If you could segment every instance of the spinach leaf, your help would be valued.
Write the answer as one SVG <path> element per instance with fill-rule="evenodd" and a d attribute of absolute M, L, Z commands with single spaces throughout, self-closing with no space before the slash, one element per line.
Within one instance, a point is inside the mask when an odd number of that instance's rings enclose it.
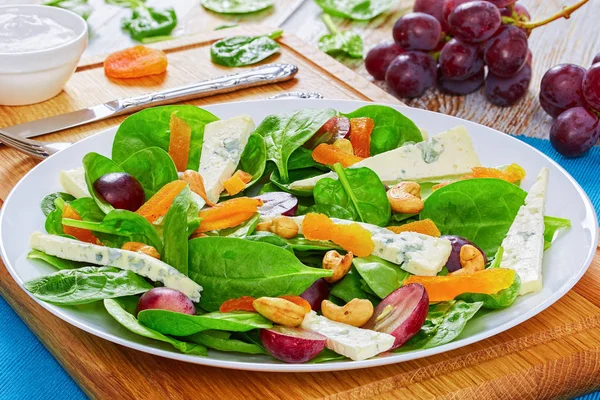
<path fill-rule="evenodd" d="M 323 174 L 322 170 L 315 168 L 302 168 L 304 169 L 290 170 L 288 174 L 289 183 L 283 181 L 280 176 L 278 170 L 273 171 L 270 177 L 270 182 L 278 187 L 280 190 L 288 192 L 297 196 L 304 197 L 313 197 L 313 189 L 290 189 L 290 183 L 296 181 L 318 176 Z"/>
<path fill-rule="evenodd" d="M 323 14 L 322 18 L 330 33 L 319 37 L 318 46 L 321 51 L 333 56 L 347 56 L 353 58 L 362 58 L 364 45 L 361 36 L 357 33 L 353 31 L 348 31 L 340 32 L 334 24 L 330 16 L 326 14 Z"/>
<path fill-rule="evenodd" d="M 95 181 L 104 175 L 116 172 L 124 172 L 123 168 L 110 159 L 94 152 L 90 152 L 83 157 L 83 164 L 85 171 L 85 179 L 88 190 L 92 197 L 96 202 L 99 208 L 106 214 L 114 209 L 112 205 L 110 204 L 95 190 L 93 185 Z"/>
<path fill-rule="evenodd" d="M 212 44 L 210 51 L 212 63 L 228 67 L 237 67 L 251 65 L 259 62 L 279 52 L 280 46 L 274 39 L 279 38 L 283 32 L 281 29 L 268 35 L 260 36 L 236 36 L 222 39 Z"/>
<path fill-rule="evenodd" d="M 59 270 L 66 270 L 80 268 L 87 264 L 74 261 L 62 259 L 45 253 L 41 251 L 36 250 L 32 250 L 27 254 L 27 259 L 41 260 L 51 265 Z"/>
<path fill-rule="evenodd" d="M 544 250 L 550 248 L 553 242 L 561 233 L 561 231 L 568 230 L 571 226 L 571 222 L 570 220 L 557 217 L 545 216 L 544 219 L 544 224 L 545 228 L 544 233 Z"/>
<path fill-rule="evenodd" d="M 396 265 L 380 258 L 375 256 L 371 256 L 363 258 L 354 257 L 353 264 L 356 270 L 360 275 L 371 290 L 380 298 L 384 298 L 403 285 L 403 281 L 411 275 L 407 272 L 402 270 Z"/>
<path fill-rule="evenodd" d="M 258 134 L 254 133 L 248 137 L 248 142 L 241 156 L 239 164 L 237 169 L 241 170 L 252 175 L 252 180 L 245 187 L 247 188 L 255 184 L 262 176 L 265 170 L 267 157 L 265 143 L 263 137 Z"/>
<path fill-rule="evenodd" d="M 440 230 L 443 235 L 449 234 L 461 236 L 475 243 L 487 254 L 495 253 L 506 235 L 527 193 L 517 186 L 499 179 L 480 178 L 458 181 L 434 191 L 425 201 L 425 205 L 420 217 L 422 219 L 430 218 Z"/>
<path fill-rule="evenodd" d="M 341 248 L 332 242 L 328 241 L 318 241 L 306 239 L 304 236 L 300 235 L 290 239 L 285 239 L 271 232 L 261 231 L 245 238 L 247 240 L 274 244 L 274 245 L 288 249 L 300 251 L 318 251 L 341 250 Z"/>
<path fill-rule="evenodd" d="M 264 348 L 258 345 L 230 338 L 231 334 L 226 332 L 218 331 L 212 331 L 208 331 L 200 332 L 190 336 L 187 339 L 195 343 L 217 350 L 227 352 L 234 352 L 250 354 L 268 354 Z"/>
<path fill-rule="evenodd" d="M 159 147 L 148 147 L 133 154 L 120 164 L 124 171 L 136 178 L 140 183 L 144 190 L 146 200 L 150 199 L 161 188 L 168 183 L 178 179 L 177 170 L 173 161 L 167 152 Z"/>
<path fill-rule="evenodd" d="M 190 189 L 187 185 L 175 198 L 165 217 L 163 229 L 164 249 L 162 256 L 162 260 L 176 269 L 183 274 L 187 276 L 188 272 L 188 228 L 187 213 L 190 206 Z"/>
<path fill-rule="evenodd" d="M 307 168 L 315 168 L 320 169 L 325 171 L 329 171 L 329 168 L 315 161 L 312 156 L 312 150 L 303 147 L 299 147 L 289 156 L 287 167 L 290 172 L 294 170 L 302 169 Z"/>
<path fill-rule="evenodd" d="M 78 214 L 84 221 L 88 221 L 97 222 L 102 221 L 106 216 L 93 199 L 88 197 L 84 197 L 75 200 L 69 203 L 69 204 Z"/>
<path fill-rule="evenodd" d="M 122 29 L 128 32 L 134 40 L 141 41 L 149 37 L 164 36 L 169 36 L 177 25 L 177 16 L 173 8 L 169 8 L 158 10 L 145 4 L 145 0 L 105 0 L 107 4 L 115 5 L 132 9 L 131 17 L 127 17 L 122 20 Z"/>
<path fill-rule="evenodd" d="M 369 294 L 362 289 L 361 284 L 361 277 L 354 266 L 350 271 L 345 275 L 343 279 L 334 285 L 330 294 L 341 299 L 345 302 L 349 302 L 355 298 L 370 300 L 374 305 L 378 304 L 379 300 L 378 298 Z"/>
<path fill-rule="evenodd" d="M 54 200 L 55 209 L 47 215 L 45 222 L 45 230 L 50 234 L 60 235 L 64 233 L 62 222 L 62 216 L 65 203 L 66 201 L 59 197 Z"/>
<path fill-rule="evenodd" d="M 272 232 L 259 231 L 250 236 L 245 237 L 244 239 L 247 240 L 258 242 L 271 244 L 279 247 L 294 254 L 294 251 L 289 243 L 283 238 L 278 235 L 271 233 Z"/>
<path fill-rule="evenodd" d="M 144 325 L 163 334 L 168 334 L 176 336 L 189 336 L 201 331 L 214 330 L 243 332 L 259 328 L 269 328 L 274 325 L 261 315 L 255 312 L 235 312 L 225 313 L 215 312 L 198 315 L 192 315 L 157 309 L 142 310 L 138 315 L 138 320 Z"/>
<path fill-rule="evenodd" d="M 331 205 L 337 205 L 342 207 L 352 214 L 354 220 L 381 226 L 385 226 L 389 221 L 391 213 L 391 208 L 387 197 L 385 188 L 376 173 L 365 167 L 344 169 L 339 163 L 334 166 L 334 171 L 338 174 L 338 179 L 324 178 L 318 181 L 313 192 L 316 204 Z"/>
<path fill-rule="evenodd" d="M 146 327 L 139 323 L 137 319 L 131 314 L 124 310 L 122 306 L 116 301 L 112 299 L 104 299 L 104 305 L 108 313 L 118 322 L 133 333 L 152 339 L 168 343 L 177 349 L 184 353 L 189 354 L 205 356 L 207 355 L 207 348 L 198 344 L 194 344 L 178 340 L 162 334 Z"/>
<path fill-rule="evenodd" d="M 223 229 L 218 231 L 211 231 L 205 232 L 206 235 L 211 236 L 231 237 L 240 238 L 244 238 L 253 233 L 256 227 L 260 220 L 260 214 L 256 213 L 255 215 L 240 225 L 230 228 Z"/>
<path fill-rule="evenodd" d="M 44 2 L 44 5 L 57 7 L 69 10 L 79 15 L 84 19 L 87 20 L 91 14 L 93 10 L 92 6 L 88 4 L 88 0 L 52 0 Z"/>
<path fill-rule="evenodd" d="M 336 218 L 348 220 L 354 220 L 354 215 L 344 207 L 338 205 L 328 204 L 316 204 L 304 210 L 304 214 L 313 213 L 319 213 L 324 214 L 331 218 Z"/>
<path fill-rule="evenodd" d="M 222 14 L 243 14 L 252 13 L 263 10 L 270 7 L 274 4 L 272 0 L 229 0 L 225 1 L 221 0 L 201 0 L 201 5 L 205 8 L 211 11 Z"/>
<path fill-rule="evenodd" d="M 459 301 L 444 302 L 430 305 L 427 317 L 425 323 L 419 332 L 414 336 L 404 345 L 393 352 L 397 352 L 418 349 L 426 349 L 442 345 L 450 342 L 460 335 L 466 324 L 484 304 L 480 302 L 468 303 L 458 300 Z"/>
<path fill-rule="evenodd" d="M 315 0 L 316 4 L 320 7 L 327 13 L 334 16 L 356 20 L 366 21 L 372 19 L 391 8 L 395 5 L 395 0 Z"/>
<path fill-rule="evenodd" d="M 515 273 L 515 278 L 511 286 L 496 293 L 490 295 L 486 294 L 466 293 L 460 295 L 456 297 L 456 300 L 462 300 L 469 303 L 481 302 L 483 308 L 492 309 L 498 309 L 505 308 L 513 304 L 518 296 L 521 285 L 521 281 L 519 275 Z"/>
<path fill-rule="evenodd" d="M 237 238 L 217 237 L 205 237 L 189 241 L 189 277 L 205 289 L 199 303 L 202 308 L 209 311 L 217 310 L 224 301 L 242 296 L 263 297 L 261 296 L 299 295 L 319 278 L 333 275 L 331 271 L 307 267 L 298 261 L 294 255 L 287 251 L 266 243 L 255 242 Z"/>
<path fill-rule="evenodd" d="M 76 269 L 62 270 L 49 275 L 33 279 L 24 284 L 25 288 L 35 297 L 49 303 L 59 305 L 74 305 L 87 304 L 99 300 L 143 293 L 153 288 L 144 278 L 130 271 L 123 270 L 113 267 L 96 267 L 90 266 Z"/>
<path fill-rule="evenodd" d="M 40 206 L 45 216 L 48 216 L 51 212 L 56 209 L 55 199 L 60 198 L 66 202 L 69 202 L 75 200 L 75 197 L 67 193 L 60 192 L 56 192 L 47 195 L 43 198 Z"/>
<path fill-rule="evenodd" d="M 81 220 L 67 219 L 63 219 L 62 223 L 67 226 L 86 229 L 96 232 L 119 236 L 121 240 L 117 240 L 118 245 L 113 247 L 121 247 L 124 243 L 129 241 L 145 243 L 154 247 L 159 253 L 162 252 L 162 240 L 153 226 L 150 222 L 140 215 L 130 211 L 118 209 L 109 212 L 101 222 L 93 222 Z M 100 240 L 107 239 L 109 237 L 101 237 Z"/>
<path fill-rule="evenodd" d="M 346 357 L 337 353 L 332 350 L 326 348 L 320 352 L 316 357 L 307 362 L 309 364 L 314 364 L 332 361 L 344 360 Z"/>
<path fill-rule="evenodd" d="M 360 108 L 348 114 L 344 114 L 347 118 L 353 118 L 368 117 L 374 120 L 374 128 L 371 135 L 370 154 L 372 156 L 392 150 L 401 146 L 409 142 L 421 142 L 423 139 L 421 132 L 414 122 L 392 107 L 377 105 L 368 105 Z"/>
<path fill-rule="evenodd" d="M 500 268 L 501 261 L 503 256 L 504 250 L 502 246 L 500 246 L 497 251 L 492 261 L 488 267 L 486 268 Z"/>
<path fill-rule="evenodd" d="M 198 171 L 203 141 L 204 129 L 207 124 L 219 120 L 216 116 L 198 107 L 189 105 L 174 105 L 149 108 L 136 113 L 125 119 L 120 125 L 113 142 L 112 157 L 115 162 L 122 163 L 133 154 L 143 149 L 156 146 L 168 152 L 170 140 L 170 122 L 171 114 L 176 112 L 178 117 L 182 118 L 191 128 L 192 132 L 187 169 Z"/>
<path fill-rule="evenodd" d="M 265 118 L 257 128 L 255 132 L 261 135 L 265 140 L 267 155 L 267 159 L 273 161 L 278 169 L 281 183 L 288 183 L 290 179 L 288 168 L 288 161 L 293 152 L 300 147 L 307 141 L 331 118 L 336 115 L 336 111 L 332 109 L 324 109 L 320 110 L 308 109 L 303 109 L 291 113 L 270 115 Z"/>

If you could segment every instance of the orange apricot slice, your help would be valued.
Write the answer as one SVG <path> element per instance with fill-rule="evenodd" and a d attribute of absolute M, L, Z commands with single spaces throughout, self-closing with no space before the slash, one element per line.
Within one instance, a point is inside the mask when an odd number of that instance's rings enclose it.
<path fill-rule="evenodd" d="M 174 162 L 177 171 L 185 171 L 187 167 L 191 141 L 191 127 L 182 119 L 177 116 L 175 112 L 171 114 L 170 123 L 170 140 L 168 153 Z"/>
<path fill-rule="evenodd" d="M 472 167 L 472 173 L 464 176 L 458 180 L 462 180 L 480 178 L 492 178 L 501 179 L 511 183 L 515 183 L 524 179 L 526 175 L 525 170 L 517 164 L 513 163 L 502 170 L 501 169 L 485 167 Z M 456 181 L 447 181 L 433 186 L 433 190 L 436 190 Z"/>
<path fill-rule="evenodd" d="M 111 54 L 104 60 L 104 70 L 107 77 L 114 78 L 138 78 L 146 76 L 161 74 L 165 72 L 168 65 L 168 61 L 166 55 L 163 51 L 139 45 L 134 47 L 128 48 Z"/>
<path fill-rule="evenodd" d="M 247 184 L 252 181 L 252 175 L 245 172 L 241 170 L 238 170 L 228 179 L 223 183 L 225 189 L 230 196 L 236 195 L 245 189 Z"/>
<path fill-rule="evenodd" d="M 423 234 L 435 237 L 440 237 L 441 233 L 435 224 L 431 219 L 426 219 L 422 220 L 409 223 L 399 226 L 390 226 L 386 228 L 390 230 L 395 233 L 408 232 L 414 232 Z"/>
<path fill-rule="evenodd" d="M 207 205 L 211 207 L 217 203 L 212 202 L 207 196 L 204 184 L 204 181 L 201 174 L 196 171 L 192 170 L 187 170 L 182 174 L 181 179 L 186 182 L 190 185 L 190 190 L 197 194 L 203 198 Z"/>
<path fill-rule="evenodd" d="M 244 197 L 240 197 L 222 202 L 209 209 L 199 211 L 199 216 L 201 219 L 200 227 L 194 233 L 201 233 L 209 231 L 229 228 L 237 226 L 249 219 L 258 211 L 258 207 L 262 206 L 263 202 L 258 199 Z"/>
<path fill-rule="evenodd" d="M 322 143 L 315 148 L 312 153 L 312 158 L 317 162 L 321 164 L 329 165 L 333 165 L 339 162 L 344 168 L 348 167 L 359 162 L 364 159 L 353 154 L 349 154 L 335 146 L 330 144 Z"/>
<path fill-rule="evenodd" d="M 312 240 L 329 240 L 337 244 L 347 251 L 351 252 L 358 257 L 365 257 L 371 254 L 374 249 L 374 244 L 371 237 L 371 233 L 357 223 L 347 224 L 337 224 L 324 214 L 308 213 L 304 218 L 302 224 L 302 232 L 307 239 Z"/>
<path fill-rule="evenodd" d="M 374 120 L 368 117 L 362 117 L 360 118 L 354 118 L 350 119 L 351 132 L 350 139 L 356 156 L 366 158 L 370 157 L 370 149 L 371 135 L 374 128 Z"/>
<path fill-rule="evenodd" d="M 152 223 L 159 219 L 160 217 L 165 215 L 172 204 L 175 198 L 188 184 L 182 180 L 175 180 L 165 185 L 135 212 L 142 216 Z"/>
<path fill-rule="evenodd" d="M 250 296 L 243 296 L 239 298 L 230 299 L 226 301 L 220 306 L 219 311 L 222 313 L 226 313 L 234 311 L 243 311 L 256 312 L 256 311 L 253 305 L 255 298 Z"/>
<path fill-rule="evenodd" d="M 63 225 L 63 230 L 64 234 L 70 235 L 83 242 L 97 244 L 98 240 L 95 236 L 90 230 L 81 228 L 74 227 Z M 82 220 L 81 216 L 78 213 L 74 208 L 67 204 L 66 203 L 63 209 L 62 218 L 72 219 L 77 220 Z"/>

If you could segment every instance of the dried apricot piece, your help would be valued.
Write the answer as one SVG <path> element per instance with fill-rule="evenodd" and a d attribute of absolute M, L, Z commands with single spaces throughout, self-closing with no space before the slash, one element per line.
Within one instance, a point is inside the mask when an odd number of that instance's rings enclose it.
<path fill-rule="evenodd" d="M 322 143 L 315 148 L 312 153 L 312 157 L 316 162 L 327 165 L 333 165 L 339 162 L 345 168 L 357 163 L 363 160 L 363 158 L 347 153 L 341 150 L 333 145 Z"/>
<path fill-rule="evenodd" d="M 505 168 L 501 169 L 486 167 L 472 167 L 472 173 L 461 177 L 459 180 L 462 180 L 478 178 L 492 178 L 501 179 L 511 183 L 516 183 L 524 179 L 526 175 L 525 170 L 517 164 L 513 163 Z M 436 190 L 456 181 L 447 181 L 433 186 L 433 190 Z"/>
<path fill-rule="evenodd" d="M 152 223 L 159 219 L 160 217 L 165 215 L 173 202 L 176 196 L 187 186 L 187 182 L 180 180 L 175 180 L 165 185 L 135 212 L 142 216 Z"/>
<path fill-rule="evenodd" d="M 230 216 L 227 216 L 217 220 L 201 220 L 200 227 L 194 233 L 199 233 L 235 227 L 243 223 L 252 217 L 256 212 L 242 212 L 240 213 L 236 213 Z"/>
<path fill-rule="evenodd" d="M 226 313 L 234 311 L 242 311 L 257 312 L 253 305 L 253 303 L 256 298 L 249 296 L 243 296 L 239 298 L 231 299 L 226 301 L 220 306 L 219 311 L 222 313 Z"/>
<path fill-rule="evenodd" d="M 368 117 L 362 117 L 360 118 L 354 118 L 350 119 L 351 132 L 350 139 L 356 156 L 366 158 L 370 157 L 370 149 L 371 135 L 374 128 L 374 120 Z"/>
<path fill-rule="evenodd" d="M 177 116 L 175 112 L 171 114 L 170 123 L 170 140 L 168 152 L 176 167 L 177 171 L 185 171 L 187 167 L 191 141 L 191 127 L 182 119 Z"/>
<path fill-rule="evenodd" d="M 252 181 L 252 175 L 245 172 L 241 170 L 238 170 L 228 179 L 223 183 L 225 189 L 230 196 L 232 196 L 239 193 L 245 189 L 247 184 Z"/>
<path fill-rule="evenodd" d="M 499 268 L 491 268 L 465 275 L 427 276 L 420 276 L 412 275 L 404 282 L 409 283 L 419 283 L 424 286 L 428 294 L 430 302 L 449 301 L 461 294 L 466 293 L 494 294 L 509 287 L 513 284 L 515 277 L 515 271 L 511 269 Z"/>
<path fill-rule="evenodd" d="M 258 211 L 258 207 L 262 206 L 263 202 L 258 199 L 244 197 L 240 197 L 222 202 L 209 209 L 203 210 L 198 213 L 201 220 L 200 227 L 194 232 L 199 233 L 215 230 L 218 230 L 237 226 L 250 218 Z"/>
<path fill-rule="evenodd" d="M 63 225 L 63 230 L 64 234 L 70 235 L 74 237 L 83 242 L 97 244 L 98 241 L 94 234 L 88 229 L 79 228 Z M 63 209 L 62 218 L 78 220 L 83 220 L 78 213 L 74 208 L 67 204 L 66 203 Z"/>
<path fill-rule="evenodd" d="M 186 182 L 190 185 L 190 190 L 197 194 L 203 198 L 207 205 L 211 207 L 217 203 L 212 202 L 207 196 L 204 184 L 204 181 L 201 175 L 197 171 L 191 170 L 187 170 L 182 174 L 181 179 Z"/>
<path fill-rule="evenodd" d="M 305 299 L 299 296 L 293 296 L 290 295 L 286 296 L 278 296 L 281 298 L 289 301 L 295 304 L 304 308 L 307 314 L 308 313 L 312 310 L 310 303 Z"/>
<path fill-rule="evenodd" d="M 140 253 L 145 254 L 152 257 L 160 260 L 160 255 L 158 251 L 152 246 L 139 242 L 127 242 L 122 245 L 121 249 Z"/>
<path fill-rule="evenodd" d="M 304 217 L 302 224 L 302 232 L 307 239 L 312 240 L 329 240 L 337 244 L 347 251 L 352 253 L 358 257 L 365 257 L 371 254 L 374 249 L 374 244 L 371 237 L 371 233 L 357 223 L 347 224 L 337 224 L 324 214 L 310 213 Z"/>
<path fill-rule="evenodd" d="M 409 223 L 399 226 L 390 226 L 386 228 L 390 230 L 395 233 L 408 232 L 414 232 L 423 234 L 435 237 L 440 237 L 441 233 L 435 224 L 431 219 L 426 219 L 422 220 Z"/>
<path fill-rule="evenodd" d="M 168 63 L 166 55 L 163 51 L 139 45 L 119 51 L 109 55 L 104 62 L 104 68 L 106 76 L 113 78 L 137 78 L 152 75 L 162 74 L 166 71 Z"/>

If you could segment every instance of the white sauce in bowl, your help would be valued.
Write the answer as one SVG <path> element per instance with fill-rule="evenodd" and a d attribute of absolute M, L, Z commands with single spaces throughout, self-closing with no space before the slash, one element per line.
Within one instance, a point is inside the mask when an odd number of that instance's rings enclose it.
<path fill-rule="evenodd" d="M 34 15 L 22 14 L 6 13 L 0 15 L 0 53 L 21 53 L 48 49 L 56 47 L 71 41 L 78 35 L 74 30 L 64 26 L 49 18 Z"/>

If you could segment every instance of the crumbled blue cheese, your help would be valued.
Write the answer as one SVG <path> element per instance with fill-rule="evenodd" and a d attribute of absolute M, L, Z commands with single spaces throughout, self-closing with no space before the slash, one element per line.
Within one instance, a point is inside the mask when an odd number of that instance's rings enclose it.
<path fill-rule="evenodd" d="M 189 297 L 192 301 L 199 302 L 202 287 L 188 277 L 169 265 L 145 254 L 87 243 L 64 237 L 34 232 L 30 238 L 30 245 L 32 249 L 38 250 L 50 255 L 69 260 L 105 266 L 111 266 L 131 271 L 155 281 L 163 283 L 166 287 L 180 291 Z"/>
<path fill-rule="evenodd" d="M 85 171 L 83 167 L 70 170 L 61 171 L 59 177 L 60 182 L 64 190 L 76 198 L 91 197 L 89 192 L 87 186 L 85 179 Z"/>

